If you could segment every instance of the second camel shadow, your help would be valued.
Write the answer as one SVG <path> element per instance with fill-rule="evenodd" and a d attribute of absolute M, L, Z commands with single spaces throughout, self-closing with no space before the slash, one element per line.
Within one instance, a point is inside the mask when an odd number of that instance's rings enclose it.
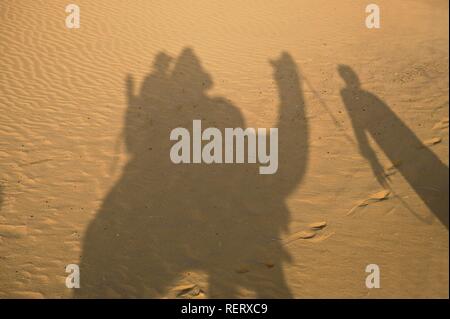
<path fill-rule="evenodd" d="M 207 285 L 200 287 L 209 298 L 234 298 L 240 296 L 240 288 L 250 291 L 258 298 L 292 298 L 283 270 L 290 257 L 280 239 L 288 227 L 291 214 L 286 204 L 286 198 L 301 182 L 306 170 L 308 154 L 308 129 L 301 80 L 296 64 L 288 53 L 283 53 L 277 60 L 271 61 L 274 79 L 279 91 L 278 122 L 279 141 L 278 170 L 274 175 L 259 175 L 259 164 L 173 164 L 169 156 L 171 147 L 175 142 L 169 140 L 171 130 L 177 127 L 192 128 L 192 120 L 202 120 L 202 128 L 215 127 L 223 132 L 225 128 L 247 128 L 240 110 L 225 98 L 210 96 L 207 91 L 213 87 L 213 81 L 192 49 L 185 48 L 175 62 L 168 54 L 160 53 L 156 56 L 152 72 L 145 78 L 139 92 L 135 94 L 134 80 L 129 76 L 126 81 L 126 91 L 128 102 L 123 134 L 129 158 L 118 181 L 109 192 L 94 220 L 89 226 L 84 239 L 80 268 L 81 274 L 81 288 L 76 290 L 75 297 L 112 297 L 141 298 L 164 297 L 181 281 L 195 283 L 199 271 L 207 275 Z"/>

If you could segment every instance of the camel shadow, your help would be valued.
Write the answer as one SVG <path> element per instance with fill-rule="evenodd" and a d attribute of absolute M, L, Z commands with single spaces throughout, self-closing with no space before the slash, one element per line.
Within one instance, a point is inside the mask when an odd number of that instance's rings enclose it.
<path fill-rule="evenodd" d="M 291 259 L 279 239 L 287 229 L 291 214 L 286 204 L 286 198 L 301 182 L 307 168 L 308 146 L 308 130 L 300 75 L 295 63 L 289 53 L 283 53 L 276 61 L 271 61 L 274 71 L 273 75 L 278 87 L 280 103 L 277 128 L 279 133 L 278 170 L 274 175 L 260 175 L 258 171 L 259 164 L 174 164 L 168 155 L 174 142 L 169 139 L 170 131 L 177 127 L 192 128 L 192 120 L 201 119 L 203 128 L 214 127 L 222 131 L 226 128 L 246 128 L 245 120 L 238 108 L 225 98 L 210 96 L 207 91 L 213 87 L 213 81 L 192 49 L 186 47 L 176 60 L 162 52 L 156 56 L 152 72 L 145 78 L 139 92 L 135 96 L 134 79 L 129 76 L 126 80 L 126 91 L 128 102 L 123 134 L 129 158 L 120 178 L 107 195 L 98 213 L 85 234 L 80 265 L 81 288 L 76 290 L 75 297 L 82 298 L 106 297 L 147 298 L 163 297 L 179 281 L 197 270 L 207 275 L 207 287 L 201 287 L 209 298 L 237 298 L 241 288 L 252 291 L 259 298 L 292 298 L 283 270 L 283 265 Z"/>
<path fill-rule="evenodd" d="M 409 127 L 405 125 L 402 121 L 383 101 L 373 94 L 362 89 L 357 75 L 349 66 L 341 65 L 337 68 L 347 86 L 340 92 L 345 106 L 350 117 L 361 154 L 369 161 L 375 176 L 382 186 L 388 187 L 387 178 L 375 152 L 370 145 L 367 134 L 371 136 L 396 168 L 440 222 L 448 229 L 449 188 L 449 173 L 448 168 L 430 149 L 425 146 Z"/>

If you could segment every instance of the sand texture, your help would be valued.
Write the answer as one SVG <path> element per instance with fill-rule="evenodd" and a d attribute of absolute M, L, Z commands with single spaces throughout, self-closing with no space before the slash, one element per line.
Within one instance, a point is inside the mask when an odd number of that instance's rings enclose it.
<path fill-rule="evenodd" d="M 377 0 L 381 10 L 381 29 L 366 29 L 365 0 L 286 0 L 168 1 L 76 0 L 81 10 L 81 29 L 68 29 L 65 24 L 67 1 L 1 0 L 0 13 L 0 298 L 225 298 L 229 297 L 324 298 L 448 298 L 449 280 L 448 194 L 448 44 L 448 0 Z M 193 119 L 201 119 L 203 127 L 279 128 L 279 166 L 276 175 L 260 175 L 256 164 L 206 165 L 174 165 L 169 159 L 171 129 L 178 127 L 191 128 Z M 368 289 L 365 284 L 368 264 L 380 266 L 381 289 Z M 66 288 L 67 264 L 80 265 L 81 289 Z"/>

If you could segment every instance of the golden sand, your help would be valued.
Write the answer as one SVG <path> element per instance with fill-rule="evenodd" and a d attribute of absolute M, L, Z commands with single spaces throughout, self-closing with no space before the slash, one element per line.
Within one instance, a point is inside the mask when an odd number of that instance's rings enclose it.
<path fill-rule="evenodd" d="M 67 1 L 2 0 L 0 6 L 0 298 L 145 297 L 215 298 L 220 297 L 337 297 L 352 298 L 431 297 L 448 298 L 448 216 L 442 210 L 448 203 L 448 154 L 448 0 L 377 0 L 381 10 L 381 29 L 366 29 L 365 0 L 158 1 L 76 0 L 81 10 L 81 29 L 67 29 L 65 23 Z M 195 118 L 216 127 L 280 127 L 279 172 L 265 179 L 248 165 L 223 167 L 171 166 L 167 145 L 170 129 L 188 125 Z M 81 288 L 73 290 L 65 286 L 67 264 L 81 265 Z M 370 264 L 379 265 L 382 289 L 367 289 L 365 268 Z M 171 76 L 165 85 L 156 71 L 165 62 Z M 143 109 L 133 96 L 153 106 Z M 167 57 L 167 61 L 155 61 L 156 56 Z"/>

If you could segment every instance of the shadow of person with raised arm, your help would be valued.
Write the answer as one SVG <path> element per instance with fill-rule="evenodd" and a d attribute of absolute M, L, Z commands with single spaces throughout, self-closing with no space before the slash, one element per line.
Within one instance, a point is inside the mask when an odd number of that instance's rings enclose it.
<path fill-rule="evenodd" d="M 169 155 L 174 142 L 169 139 L 171 131 L 180 126 L 192 132 L 192 120 L 201 120 L 202 129 L 215 126 L 223 133 L 225 128 L 245 128 L 246 124 L 241 112 L 228 99 L 208 95 L 214 83 L 191 48 L 185 48 L 172 67 L 172 58 L 164 53 L 157 54 L 152 71 L 136 96 L 133 77 L 127 77 L 126 88 L 128 103 L 123 134 L 129 158 L 118 181 L 106 197 L 97 215 L 85 233 L 80 267 L 81 275 L 81 288 L 76 290 L 75 297 L 108 297 L 147 298 L 167 296 L 177 283 L 190 277 L 192 271 L 204 272 L 208 278 L 207 287 L 200 287 L 209 298 L 233 298 L 239 296 L 239 289 L 251 290 L 258 297 L 292 297 L 283 272 L 283 265 L 290 259 L 279 239 L 288 226 L 291 215 L 285 203 L 288 194 L 300 183 L 306 167 L 308 133 L 304 113 L 304 105 L 298 72 L 292 58 L 286 53 L 273 63 L 275 79 L 280 91 L 279 140 L 279 171 L 273 175 L 258 175 L 259 164 L 173 164 Z"/>
<path fill-rule="evenodd" d="M 402 121 L 383 101 L 373 94 L 361 88 L 361 83 L 356 73 L 349 66 L 340 65 L 337 70 L 345 82 L 346 86 L 341 92 L 342 99 L 350 117 L 361 154 L 369 161 L 375 176 L 381 185 L 385 188 L 389 187 L 386 174 L 375 152 L 371 147 L 368 140 L 369 134 L 422 200 L 448 230 L 448 208 L 449 204 L 448 197 L 448 181 L 449 177 L 448 168 L 432 151 L 423 144 L 410 128 L 405 125 Z"/>

